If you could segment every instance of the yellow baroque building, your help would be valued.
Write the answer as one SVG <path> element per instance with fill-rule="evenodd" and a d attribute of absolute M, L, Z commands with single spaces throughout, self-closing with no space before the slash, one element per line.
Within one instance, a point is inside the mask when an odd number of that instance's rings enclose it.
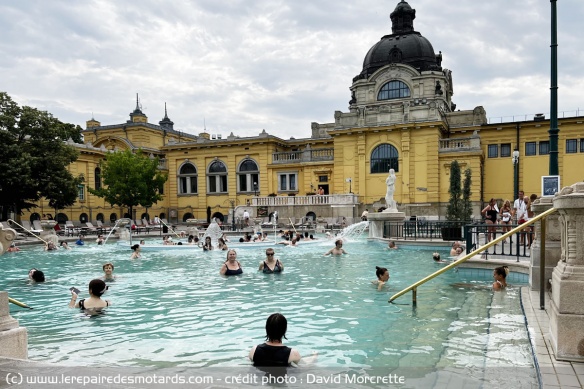
<path fill-rule="evenodd" d="M 282 222 L 301 222 L 306 217 L 322 217 L 333 223 L 345 216 L 349 222 L 358 220 L 363 210 L 373 211 L 385 206 L 386 178 L 391 167 L 397 176 L 394 198 L 405 215 L 443 219 L 448 201 L 450 163 L 455 160 L 472 171 L 473 217 L 480 218 L 480 209 L 490 198 L 514 200 L 514 188 L 541 195 L 541 177 L 547 175 L 549 160 L 549 120 L 540 115 L 531 120 L 489 124 L 483 107 L 460 111 L 452 101 L 454 90 L 451 70 L 442 67 L 442 54 L 436 54 L 430 42 L 414 29 L 415 10 L 402 0 L 391 14 L 392 33 L 384 36 L 366 53 L 361 71 L 352 80 L 348 110 L 334 112 L 334 121 L 330 123 L 312 123 L 310 137 L 302 139 L 282 139 L 263 131 L 255 137 L 224 136 L 205 133 L 194 135 L 174 130 L 174 124 L 167 115 L 157 124 L 150 123 L 138 104 L 126 123 L 105 125 L 93 119 L 87 120 L 83 144 L 72 144 L 80 151 L 80 158 L 69 168 L 74 175 L 83 175 L 85 182 L 79 189 L 79 201 L 70 208 L 57 211 L 59 221 L 70 220 L 80 222 L 96 220 L 111 221 L 127 215 L 127 210 L 113 207 L 88 193 L 87 188 L 101 185 L 99 163 L 110 151 L 140 148 L 151 156 L 160 158 L 160 168 L 168 173 L 163 200 L 149 209 L 137 209 L 133 219 L 161 217 L 176 223 L 192 218 L 204 220 L 215 217 L 229 224 L 237 222 L 246 209 L 254 216 L 267 218 L 276 210 Z M 584 134 L 583 117 L 567 117 L 559 119 L 559 169 L 562 187 L 583 179 L 576 167 L 584 161 Z M 51 211 L 45 201 L 23 217 L 34 218 Z M 513 158 L 514 151 L 518 151 L 518 160 Z"/>

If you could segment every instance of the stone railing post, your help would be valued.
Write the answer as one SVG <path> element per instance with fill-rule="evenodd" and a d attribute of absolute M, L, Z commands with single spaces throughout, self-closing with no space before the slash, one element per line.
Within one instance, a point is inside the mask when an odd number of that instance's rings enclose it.
<path fill-rule="evenodd" d="M 555 213 L 546 218 L 545 257 L 545 285 L 547 285 L 547 281 L 551 279 L 552 273 L 557 264 L 560 259 L 561 245 L 559 214 Z M 541 230 L 541 222 L 535 222 L 535 239 L 532 245 L 531 252 L 531 257 L 530 276 L 529 280 L 531 290 L 539 290 L 540 286 L 540 269 L 541 259 L 540 250 L 542 237 L 539 233 Z M 544 197 L 537 200 L 532 204 L 531 208 L 536 216 L 553 207 L 552 198 L 548 198 Z"/>
<path fill-rule="evenodd" d="M 581 241 L 584 234 L 584 182 L 580 182 L 568 187 L 563 188 L 553 199 L 554 208 L 558 209 L 561 235 L 561 257 L 552 274 L 552 298 L 550 304 L 550 335 L 552 347 L 556 359 L 561 360 L 584 362 L 584 246 Z"/>
<path fill-rule="evenodd" d="M 19 327 L 18 321 L 10 316 L 8 296 L 7 292 L 0 291 L 0 357 L 5 357 L 23 359 L 27 359 L 27 332 L 25 327 Z M 12 229 L 3 229 L 0 224 L 0 256 L 6 251 L 16 236 L 16 232 Z"/>

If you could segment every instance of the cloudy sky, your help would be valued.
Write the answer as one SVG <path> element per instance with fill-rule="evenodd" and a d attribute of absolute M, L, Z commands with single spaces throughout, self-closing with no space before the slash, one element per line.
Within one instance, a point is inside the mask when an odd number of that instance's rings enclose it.
<path fill-rule="evenodd" d="M 63 121 L 82 125 L 93 116 L 104 125 L 124 123 L 135 106 L 135 94 L 139 93 L 143 110 L 153 124 L 163 119 L 165 102 L 176 129 L 195 134 L 201 133 L 205 122 L 207 132 L 245 136 L 255 136 L 263 130 L 286 139 L 310 137 L 310 122 L 332 123 L 335 110 L 347 111 L 352 78 L 361 72 L 364 55 L 383 35 L 392 33 L 389 16 L 399 1 L 361 0 L 346 1 L 328 0 L 145 0 L 138 1 L 72 0 L 0 0 L 0 91 L 5 91 L 18 103 L 49 111 Z M 454 101 L 459 109 L 471 109 L 481 104 L 492 121 L 510 121 L 510 117 L 549 112 L 550 36 L 550 2 L 546 0 L 454 0 L 448 1 L 412 0 L 408 3 L 416 9 L 415 30 L 421 32 L 443 56 L 442 66 L 453 71 Z M 584 34 L 584 0 L 560 0 L 558 4 L 559 80 L 559 110 L 571 116 L 584 110 L 584 47 L 580 39 Z"/>

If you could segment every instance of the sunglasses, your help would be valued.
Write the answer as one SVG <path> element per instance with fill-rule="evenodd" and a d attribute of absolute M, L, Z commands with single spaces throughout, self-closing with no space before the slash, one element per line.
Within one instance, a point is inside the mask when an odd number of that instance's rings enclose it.
<path fill-rule="evenodd" d="M 267 256 L 274 256 L 274 253 L 266 253 Z"/>

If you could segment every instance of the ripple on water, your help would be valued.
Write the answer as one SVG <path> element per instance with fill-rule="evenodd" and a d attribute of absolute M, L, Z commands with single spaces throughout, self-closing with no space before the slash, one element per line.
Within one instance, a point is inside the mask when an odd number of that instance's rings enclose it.
<path fill-rule="evenodd" d="M 237 249 L 244 274 L 236 277 L 221 277 L 218 272 L 225 259 L 225 252 L 145 252 L 141 260 L 129 260 L 130 252 L 109 244 L 101 248 L 90 246 L 50 255 L 35 247 L 25 247 L 14 262 L 15 256 L 0 256 L 0 289 L 7 290 L 11 296 L 35 307 L 32 312 L 11 307 L 11 314 L 29 331 L 29 355 L 30 359 L 79 365 L 170 366 L 229 366 L 249 364 L 246 357 L 250 347 L 263 341 L 265 320 L 270 313 L 281 312 L 288 317 L 288 343 L 307 356 L 313 349 L 319 352 L 319 366 L 367 368 L 393 366 L 462 367 L 473 373 L 484 368 L 487 359 L 491 364 L 522 367 L 533 365 L 517 291 L 512 287 L 504 294 L 495 295 L 488 289 L 471 289 L 454 286 L 472 282 L 455 272 L 447 272 L 440 278 L 419 288 L 417 308 L 387 304 L 389 295 L 416 281 L 428 272 L 428 251 L 402 249 L 389 254 L 382 244 L 360 240 L 347 242 L 345 246 L 350 255 L 334 258 L 321 257 L 331 244 L 287 250 L 276 247 L 276 254 L 285 263 L 285 273 L 265 275 L 257 271 L 259 261 L 263 258 L 265 249 Z M 103 315 L 89 318 L 67 307 L 70 286 L 77 286 L 86 297 L 87 284 L 93 278 L 101 276 L 101 264 L 112 260 L 118 277 L 104 297 L 114 302 Z M 375 278 L 375 265 L 390 268 L 390 286 L 379 292 L 369 282 Z M 44 270 L 48 280 L 45 284 L 31 285 L 25 281 L 27 273 L 32 266 Z M 406 296 L 401 303 L 409 304 Z"/>

